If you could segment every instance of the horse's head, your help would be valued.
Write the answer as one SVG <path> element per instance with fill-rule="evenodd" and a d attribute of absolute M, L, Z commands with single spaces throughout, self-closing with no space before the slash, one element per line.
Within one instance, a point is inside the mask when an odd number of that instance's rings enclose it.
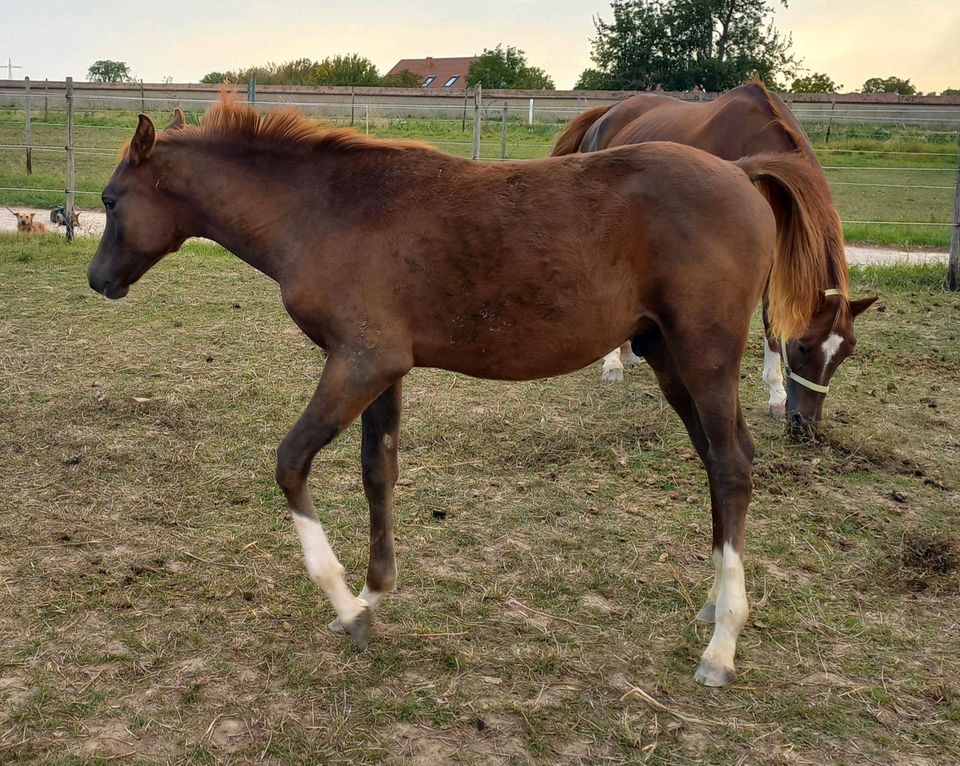
<path fill-rule="evenodd" d="M 877 300 L 878 296 L 848 302 L 844 295 L 823 296 L 804 335 L 781 344 L 784 365 L 788 372 L 785 384 L 787 397 L 786 412 L 788 427 L 793 435 L 808 435 L 815 432 L 821 419 L 823 404 L 831 379 L 841 363 L 853 353 L 856 342 L 853 320 Z"/>
<path fill-rule="evenodd" d="M 190 210 L 165 188 L 162 169 L 154 159 L 154 147 L 157 135 L 153 122 L 141 113 L 136 131 L 124 156 L 101 195 L 106 212 L 106 225 L 96 253 L 88 268 L 88 278 L 91 288 L 109 298 L 117 299 L 126 296 L 130 286 L 165 255 L 178 249 L 189 235 Z M 178 109 L 168 130 L 177 130 L 184 125 L 182 112 Z"/>

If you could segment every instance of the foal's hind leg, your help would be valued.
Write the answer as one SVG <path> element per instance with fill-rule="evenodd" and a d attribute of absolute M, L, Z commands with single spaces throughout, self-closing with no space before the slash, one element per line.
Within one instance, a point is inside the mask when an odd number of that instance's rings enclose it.
<path fill-rule="evenodd" d="M 373 610 L 382 596 L 394 589 L 397 575 L 395 559 L 393 525 L 393 502 L 394 488 L 398 475 L 398 448 L 402 391 L 402 383 L 398 380 L 383 393 L 362 414 L 362 444 L 361 455 L 363 484 L 370 511 L 370 550 L 365 584 L 359 596 Z M 329 624 L 330 630 L 339 631 L 343 629 L 339 617 Z"/>
<path fill-rule="evenodd" d="M 654 372 L 664 396 L 683 421 L 693 444 L 704 465 L 707 465 L 709 444 L 695 405 L 686 386 L 676 371 L 673 361 L 662 338 L 657 338 L 644 351 L 644 355 Z M 705 602 L 696 617 L 699 621 L 715 622 L 716 602 L 722 578 L 723 518 L 711 484 L 710 489 L 713 537 L 712 556 L 715 572 L 714 580 Z"/>
<path fill-rule="evenodd" d="M 746 596 L 742 561 L 746 513 L 752 491 L 753 444 L 741 412 L 738 393 L 739 373 L 739 357 L 743 347 L 742 339 L 717 335 L 706 349 L 696 341 L 700 333 L 690 333 L 688 342 L 679 334 L 668 340 L 673 375 L 666 369 L 661 358 L 658 380 L 662 374 L 673 385 L 664 390 L 686 421 L 693 419 L 688 404 L 693 403 L 706 443 L 706 450 L 694 437 L 694 443 L 704 459 L 710 485 L 713 521 L 713 558 L 719 574 L 719 584 L 715 593 L 715 630 L 695 675 L 697 681 L 709 686 L 724 686 L 734 677 L 734 659 L 737 638 L 749 612 Z M 687 398 L 677 391 L 682 387 L 687 390 Z"/>
<path fill-rule="evenodd" d="M 287 498 L 302 545 L 306 566 L 311 578 L 328 596 L 344 629 L 360 644 L 364 641 L 370 614 L 367 602 L 352 595 L 343 577 L 343 568 L 328 541 L 317 515 L 307 484 L 311 463 L 317 452 L 333 440 L 375 399 L 403 375 L 407 370 L 390 370 L 371 361 L 364 365 L 359 364 L 349 353 L 329 357 L 315 393 L 306 409 L 278 448 L 277 481 Z"/>

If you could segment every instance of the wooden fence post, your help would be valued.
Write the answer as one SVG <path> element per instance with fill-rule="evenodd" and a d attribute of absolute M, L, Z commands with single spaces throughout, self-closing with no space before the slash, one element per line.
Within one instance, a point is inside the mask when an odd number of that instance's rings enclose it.
<path fill-rule="evenodd" d="M 66 226 L 67 241 L 73 241 L 74 237 L 75 180 L 74 144 L 73 82 L 72 77 L 67 77 L 65 83 L 66 115 L 66 200 L 65 208 Z"/>
<path fill-rule="evenodd" d="M 501 139 L 500 156 L 501 160 L 506 159 L 507 147 L 507 134 L 508 112 L 508 107 L 505 102 L 502 110 Z"/>
<path fill-rule="evenodd" d="M 957 177 L 953 211 L 953 222 L 946 285 L 947 289 L 954 292 L 960 290 L 960 146 L 958 146 Z M 958 136 L 958 145 L 960 145 L 960 136 Z"/>
<path fill-rule="evenodd" d="M 480 157 L 481 117 L 482 91 L 482 85 L 478 84 L 475 90 L 474 95 L 475 102 L 474 108 L 473 144 L 472 149 L 472 159 L 477 161 Z"/>
<path fill-rule="evenodd" d="M 25 123 L 24 142 L 26 149 L 26 173 L 32 176 L 32 145 L 31 122 L 31 109 L 30 78 L 25 76 L 24 81 L 25 109 Z"/>
<path fill-rule="evenodd" d="M 830 139 L 832 130 L 832 125 L 834 116 L 834 112 L 836 104 L 835 98 L 831 103 L 831 108 L 826 132 L 825 143 L 829 144 Z"/>

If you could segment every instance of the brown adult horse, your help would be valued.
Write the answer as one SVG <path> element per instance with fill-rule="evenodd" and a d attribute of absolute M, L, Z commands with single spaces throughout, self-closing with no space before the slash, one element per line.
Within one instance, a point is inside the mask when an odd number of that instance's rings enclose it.
<path fill-rule="evenodd" d="M 160 135 L 145 115 L 102 196 L 108 214 L 105 232 L 87 272 L 90 286 L 109 298 L 121 298 L 147 270 L 193 235 L 213 239 L 279 283 L 285 308 L 304 333 L 328 353 L 314 398 L 279 447 L 276 477 L 288 500 L 311 578 L 329 596 L 341 625 L 359 642 L 364 639 L 371 610 L 396 581 L 392 520 L 403 376 L 415 366 L 441 368 L 483 378 L 525 380 L 565 374 L 589 364 L 626 336 L 648 359 L 669 402 L 681 416 L 706 467 L 711 491 L 716 578 L 700 617 L 717 622 L 695 677 L 705 685 L 723 685 L 733 677 L 736 638 L 748 614 L 742 563 L 745 517 L 751 494 L 752 440 L 741 411 L 738 394 L 739 370 L 751 316 L 770 274 L 771 320 L 788 337 L 805 327 L 824 287 L 834 285 L 843 262 L 828 259 L 815 240 L 825 214 L 807 163 L 793 156 L 759 157 L 732 164 L 681 144 L 647 144 L 591 154 L 521 163 L 481 164 L 446 155 L 420 144 L 368 140 L 349 131 L 327 129 L 290 111 L 261 115 L 249 106 L 225 102 L 210 109 L 200 127 L 183 126 L 180 116 Z M 370 558 L 361 597 L 353 596 L 318 519 L 306 482 L 313 457 L 361 415 L 363 484 L 370 508 Z M 750 178 L 764 177 L 781 191 L 781 244 L 772 210 Z"/>
<path fill-rule="evenodd" d="M 556 156 L 652 141 L 670 141 L 696 147 L 730 161 L 763 153 L 798 152 L 806 161 L 817 184 L 811 192 L 822 198 L 817 206 L 830 212 L 821 222 L 819 244 L 828 260 L 840 264 L 832 288 L 838 289 L 841 295 L 824 294 L 806 331 L 786 345 L 787 383 L 785 391 L 780 358 L 780 338 L 771 331 L 766 309 L 763 314 L 767 337 L 763 378 L 769 389 L 770 415 L 781 418 L 789 414 L 792 424 L 806 430 L 818 424 L 829 382 L 841 362 L 852 352 L 855 341 L 852 321 L 875 301 L 876 297 L 847 302 L 847 277 L 841 225 L 830 200 L 830 192 L 823 170 L 802 127 L 781 99 L 756 81 L 728 91 L 712 102 L 692 103 L 661 94 L 639 94 L 612 106 L 595 107 L 574 118 L 558 139 L 551 155 Z M 603 377 L 607 380 L 622 380 L 623 366 L 639 361 L 630 353 L 629 340 L 604 358 Z M 779 194 L 769 195 L 775 212 L 780 210 Z"/>

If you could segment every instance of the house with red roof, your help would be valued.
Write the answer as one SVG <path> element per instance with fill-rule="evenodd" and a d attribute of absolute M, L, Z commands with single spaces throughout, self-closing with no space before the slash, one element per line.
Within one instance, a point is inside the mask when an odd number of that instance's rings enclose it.
<path fill-rule="evenodd" d="M 466 82 L 467 73 L 472 63 L 478 59 L 475 55 L 470 57 L 456 57 L 440 58 L 428 57 L 420 59 L 402 59 L 387 72 L 387 76 L 398 74 L 404 70 L 408 70 L 422 78 L 420 87 L 426 90 L 441 90 L 462 89 L 467 87 Z"/>

